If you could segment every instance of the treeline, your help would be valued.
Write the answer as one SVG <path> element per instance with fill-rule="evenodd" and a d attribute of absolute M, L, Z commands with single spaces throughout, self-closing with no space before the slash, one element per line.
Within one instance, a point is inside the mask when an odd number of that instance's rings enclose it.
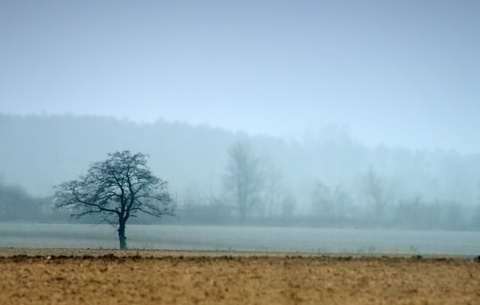
<path fill-rule="evenodd" d="M 365 179 L 362 183 L 365 188 L 363 193 L 350 193 L 340 187 L 331 188 L 318 182 L 311 193 L 310 206 L 306 213 L 295 212 L 300 207 L 292 193 L 277 196 L 275 200 L 271 200 L 271 193 L 265 192 L 265 198 L 258 197 L 256 202 L 251 205 L 251 210 L 246 221 L 241 220 L 239 208 L 234 200 L 212 196 L 187 195 L 178 212 L 179 222 L 186 224 L 208 224 L 223 225 L 228 224 L 264 226 L 296 226 L 338 228 L 379 228 L 425 230 L 480 230 L 480 205 L 466 205 L 454 200 L 436 199 L 431 200 L 423 198 L 419 195 L 412 197 L 397 197 L 387 192 L 381 185 L 381 180 L 371 180 L 371 173 L 366 175 Z"/>
<path fill-rule="evenodd" d="M 331 197 L 317 197 L 316 205 L 310 215 L 296 215 L 292 213 L 295 208 L 295 201 L 280 202 L 282 206 L 271 209 L 272 211 L 254 212 L 243 224 L 240 220 L 237 206 L 225 203 L 217 198 L 192 198 L 180 204 L 176 217 L 162 219 L 160 223 L 187 225 L 243 225 L 266 226 L 293 226 L 339 228 L 381 228 L 427 230 L 480 230 L 480 208 L 462 206 L 458 202 L 424 201 L 419 197 L 399 201 L 386 206 L 381 214 L 371 209 L 354 207 L 352 199 L 349 195 L 339 190 L 334 190 L 330 193 L 322 186 L 318 186 L 324 194 L 315 196 L 323 196 L 327 194 Z M 71 219 L 67 211 L 53 209 L 53 197 L 37 198 L 30 195 L 19 186 L 10 186 L 0 181 L 0 222 L 79 223 L 99 223 L 101 219 L 89 218 L 78 220 Z M 159 224 L 158 218 L 144 218 L 132 219 L 132 223 L 141 224 Z"/>
<path fill-rule="evenodd" d="M 32 196 L 20 186 L 8 185 L 1 181 L 0 182 L 0 222 L 63 222 L 68 221 L 68 215 L 61 211 L 54 211 L 52 208 L 53 197 L 38 198 Z"/>
<path fill-rule="evenodd" d="M 92 162 L 103 160 L 108 153 L 124 149 L 148 154 L 151 171 L 169 182 L 169 188 L 178 204 L 177 217 L 161 219 L 162 223 L 234 225 L 280 225 L 334 227 L 380 227 L 417 229 L 478 230 L 480 226 L 480 154 L 462 154 L 452 150 L 432 150 L 385 146 L 369 147 L 358 142 L 345 127 L 328 127 L 323 130 L 306 132 L 302 138 L 287 139 L 236 133 L 204 125 L 198 126 L 160 121 L 153 124 L 139 124 L 111 118 L 84 116 L 20 116 L 0 115 L 0 141 L 2 145 L 0 152 L 0 173 L 4 178 L 0 194 L 1 221 L 70 221 L 67 215 L 50 209 L 54 185 L 73 179 L 84 173 Z M 235 160 L 234 147 L 240 143 L 245 146 L 250 163 L 247 167 L 252 173 L 247 192 L 240 197 L 235 187 L 235 169 L 240 163 Z M 133 221 L 151 223 L 156 220 L 146 218 Z"/>

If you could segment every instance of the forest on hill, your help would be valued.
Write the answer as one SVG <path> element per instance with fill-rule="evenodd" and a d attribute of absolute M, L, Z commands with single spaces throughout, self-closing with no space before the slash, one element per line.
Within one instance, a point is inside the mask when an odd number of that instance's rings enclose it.
<path fill-rule="evenodd" d="M 356 140 L 348 128 L 334 126 L 308 131 L 301 138 L 288 139 L 234 132 L 205 125 L 193 126 L 185 123 L 160 121 L 152 124 L 143 124 L 106 117 L 89 116 L 53 115 L 16 116 L 0 114 L 0 177 L 0 221 L 70 221 L 64 211 L 52 211 L 53 186 L 76 178 L 87 171 L 92 162 L 104 160 L 109 152 L 127 150 L 149 154 L 148 164 L 155 175 L 169 182 L 169 189 L 178 203 L 177 217 L 160 221 L 171 223 L 240 224 L 239 210 L 228 181 L 232 173 L 232 147 L 243 145 L 254 162 L 255 186 L 250 192 L 251 198 L 245 224 L 258 225 L 284 225 L 342 227 L 386 227 L 416 229 L 447 229 L 451 230 L 480 229 L 480 154 L 462 154 L 452 150 L 425 150 L 407 147 L 367 146 Z M 146 218 L 135 221 L 152 222 L 156 220 Z"/>

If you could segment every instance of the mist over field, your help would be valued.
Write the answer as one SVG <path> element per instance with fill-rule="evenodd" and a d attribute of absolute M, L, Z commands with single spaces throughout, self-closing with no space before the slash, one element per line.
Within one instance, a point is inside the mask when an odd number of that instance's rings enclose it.
<path fill-rule="evenodd" d="M 169 190 L 178 202 L 177 218 L 159 220 L 165 223 L 228 224 L 241 224 L 238 204 L 228 188 L 230 151 L 236 144 L 248 145 L 249 151 L 258 161 L 259 178 L 244 224 L 259 225 L 286 225 L 332 227 L 385 227 L 419 229 L 449 229 L 458 230 L 479 228 L 480 154 L 462 154 L 452 150 L 422 150 L 380 145 L 372 148 L 356 140 L 353 132 L 346 128 L 332 126 L 318 131 L 310 130 L 300 141 L 269 136 L 252 136 L 245 133 L 236 133 L 206 125 L 194 126 L 184 123 L 157 122 L 153 124 L 141 124 L 105 117 L 83 116 L 14 116 L 2 114 L 0 118 L 1 135 L 0 140 L 4 148 L 0 152 L 0 159 L 9 161 L 1 163 L 2 183 L 2 221 L 26 220 L 39 221 L 69 221 L 64 212 L 50 210 L 52 204 L 53 186 L 85 174 L 91 164 L 105 159 L 108 153 L 119 150 L 127 150 L 149 154 L 148 162 L 152 172 L 169 183 Z M 148 218 L 139 222 L 158 222 Z"/>

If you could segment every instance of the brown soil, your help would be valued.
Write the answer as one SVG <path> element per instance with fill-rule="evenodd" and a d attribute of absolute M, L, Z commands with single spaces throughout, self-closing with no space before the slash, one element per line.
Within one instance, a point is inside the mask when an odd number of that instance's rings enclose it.
<path fill-rule="evenodd" d="M 470 259 L 405 257 L 340 257 L 290 256 L 282 254 L 263 254 L 187 253 L 150 251 L 146 252 L 114 251 L 30 250 L 26 251 L 0 249 L 0 304 L 207 304 L 480 304 L 480 263 Z"/>

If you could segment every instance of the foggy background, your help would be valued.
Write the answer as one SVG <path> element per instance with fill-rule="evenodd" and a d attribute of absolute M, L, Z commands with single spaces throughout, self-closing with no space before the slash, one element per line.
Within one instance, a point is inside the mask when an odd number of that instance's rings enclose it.
<path fill-rule="evenodd" d="M 0 2 L 0 83 L 1 112 L 16 114 L 96 114 L 152 123 L 159 119 L 197 124 L 208 123 L 213 126 L 256 134 L 299 137 L 308 128 L 320 128 L 330 124 L 348 125 L 362 143 L 373 146 L 383 143 L 413 148 L 450 149 L 471 153 L 480 151 L 480 142 L 475 140 L 479 129 L 480 63 L 478 55 L 480 48 L 480 3 L 473 1 L 412 0 L 400 1 L 146 1 L 135 3 L 128 1 L 84 1 L 80 2 L 50 1 L 7 1 Z"/>
<path fill-rule="evenodd" d="M 51 211 L 53 186 L 85 174 L 92 162 L 106 160 L 108 152 L 127 149 L 148 154 L 150 167 L 155 175 L 169 182 L 169 189 L 178 203 L 177 218 L 159 220 L 168 223 L 221 224 L 240 224 L 237 204 L 227 184 L 231 159 L 229 152 L 238 143 L 247 147 L 252 159 L 258 160 L 255 170 L 259 175 L 255 176 L 252 206 L 245 224 L 260 225 L 286 225 L 344 227 L 381 227 L 460 230 L 480 228 L 480 154 L 462 154 L 453 150 L 426 150 L 382 145 L 370 147 L 358 141 L 346 127 L 333 126 L 317 131 L 306 132 L 302 140 L 287 140 L 270 136 L 253 136 L 204 125 L 194 126 L 188 124 L 160 121 L 142 124 L 107 117 L 58 115 L 26 116 L 0 115 L 0 141 L 4 149 L 0 150 L 3 198 L 5 208 L 0 216 L 1 220 L 69 221 L 64 211 Z"/>
<path fill-rule="evenodd" d="M 480 143 L 478 139 L 480 104 L 480 61 L 478 54 L 480 47 L 480 3 L 473 1 L 161 1 L 127 2 L 1 1 L 0 6 L 0 168 L 3 208 L 1 221 L 69 221 L 65 215 L 50 211 L 52 187 L 86 172 L 92 162 L 104 160 L 107 153 L 123 149 L 150 154 L 149 163 L 153 173 L 166 180 L 179 203 L 178 218 L 171 222 L 220 224 L 239 221 L 236 208 L 225 188 L 229 149 L 236 143 L 246 143 L 261 161 L 264 179 L 249 220 L 251 224 L 413 228 L 478 229 L 480 222 Z"/>

